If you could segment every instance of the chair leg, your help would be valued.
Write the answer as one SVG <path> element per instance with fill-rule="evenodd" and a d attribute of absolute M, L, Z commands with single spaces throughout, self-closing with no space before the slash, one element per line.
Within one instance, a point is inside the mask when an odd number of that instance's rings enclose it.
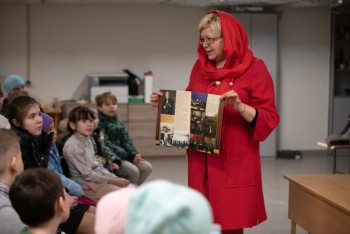
<path fill-rule="evenodd" d="M 333 157 L 333 174 L 336 174 L 336 168 L 337 158 L 336 149 L 335 147 L 332 151 Z"/>

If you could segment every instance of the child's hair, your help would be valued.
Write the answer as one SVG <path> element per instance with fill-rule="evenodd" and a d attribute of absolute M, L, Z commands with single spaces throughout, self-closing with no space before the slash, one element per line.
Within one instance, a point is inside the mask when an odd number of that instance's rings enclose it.
<path fill-rule="evenodd" d="M 90 107 L 91 110 L 94 114 L 97 120 L 98 116 L 98 110 L 94 108 Z"/>
<path fill-rule="evenodd" d="M 66 199 L 64 192 L 62 183 L 58 175 L 53 171 L 46 168 L 31 168 L 26 170 L 16 177 L 16 178 L 10 189 L 9 196 L 14 209 L 15 209 L 23 223 L 32 227 L 36 227 L 52 219 L 55 215 L 56 203 L 60 197 Z"/>
<path fill-rule="evenodd" d="M 17 153 L 20 152 L 19 139 L 19 138 L 16 133 L 11 130 L 5 129 L 0 129 L 0 175 L 5 172 L 8 162 L 8 160 Z"/>
<path fill-rule="evenodd" d="M 26 114 L 31 107 L 36 104 L 40 106 L 40 104 L 33 98 L 29 96 L 18 96 L 9 102 L 7 109 L 7 116 L 10 123 L 13 123 L 13 120 L 15 120 L 21 125 L 19 126 L 23 126 L 23 122 L 25 118 Z"/>
<path fill-rule="evenodd" d="M 116 104 L 118 103 L 117 100 L 116 96 L 110 92 L 106 92 L 101 94 L 95 97 L 95 101 L 97 106 L 100 107 L 109 99 L 110 100 L 114 103 Z"/>
<path fill-rule="evenodd" d="M 89 107 L 83 106 L 78 106 L 73 109 L 70 112 L 68 116 L 67 128 L 70 134 L 70 135 L 74 133 L 76 131 L 70 127 L 70 123 L 74 123 L 75 125 L 78 121 L 83 120 L 95 120 L 96 118 L 94 111 L 92 111 Z"/>

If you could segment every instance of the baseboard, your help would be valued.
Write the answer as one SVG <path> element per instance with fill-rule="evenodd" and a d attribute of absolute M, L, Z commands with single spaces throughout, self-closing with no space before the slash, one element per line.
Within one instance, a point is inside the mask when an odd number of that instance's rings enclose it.
<path fill-rule="evenodd" d="M 302 155 L 303 155 L 301 150 L 281 150 L 277 151 L 277 158 L 286 159 L 302 159 Z"/>

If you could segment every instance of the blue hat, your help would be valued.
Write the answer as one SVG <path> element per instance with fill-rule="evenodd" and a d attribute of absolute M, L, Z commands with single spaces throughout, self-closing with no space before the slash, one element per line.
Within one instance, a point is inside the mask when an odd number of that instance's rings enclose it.
<path fill-rule="evenodd" d="M 126 234 L 209 234 L 211 230 L 212 220 L 212 214 L 210 206 L 208 202 L 204 196 L 198 192 L 190 188 L 163 180 L 156 180 L 145 184 L 139 187 L 129 200 Z"/>
<path fill-rule="evenodd" d="M 7 93 L 7 94 L 13 90 L 15 88 L 22 85 L 25 85 L 25 81 L 24 80 L 21 76 L 15 74 L 11 74 L 13 75 L 8 76 L 5 81 L 4 84 L 4 88 Z"/>

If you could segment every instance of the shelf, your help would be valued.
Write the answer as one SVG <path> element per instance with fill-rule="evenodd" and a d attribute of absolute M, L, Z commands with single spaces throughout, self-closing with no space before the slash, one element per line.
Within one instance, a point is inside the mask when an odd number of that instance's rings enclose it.
<path fill-rule="evenodd" d="M 336 70 L 335 68 L 335 72 L 350 72 L 350 69 L 341 69 L 337 68 Z"/>
<path fill-rule="evenodd" d="M 350 95 L 347 95 L 343 94 L 341 95 L 334 95 L 334 98 L 339 98 L 350 99 Z"/>

